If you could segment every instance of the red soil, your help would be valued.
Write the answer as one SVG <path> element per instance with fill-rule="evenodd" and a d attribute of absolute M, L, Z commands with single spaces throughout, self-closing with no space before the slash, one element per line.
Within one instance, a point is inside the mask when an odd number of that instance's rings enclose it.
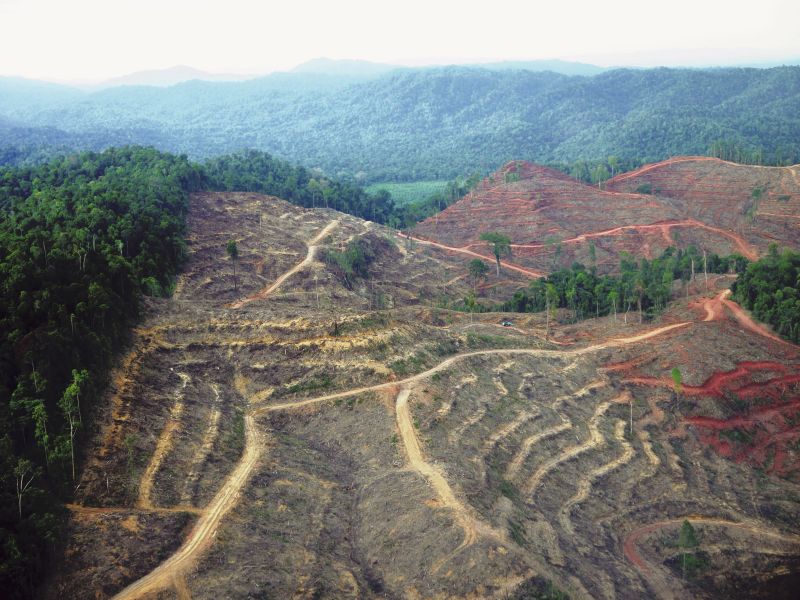
<path fill-rule="evenodd" d="M 755 385 L 762 386 L 762 394 L 768 394 L 766 387 L 770 385 L 783 385 L 800 380 L 800 375 L 794 375 L 772 379 L 764 382 L 754 382 L 736 387 L 732 385 L 743 378 L 751 376 L 752 373 L 760 371 L 785 373 L 791 368 L 783 364 L 770 361 L 744 361 L 737 364 L 736 368 L 730 371 L 713 373 L 701 386 L 682 385 L 682 393 L 689 396 L 709 396 L 719 398 L 724 398 L 729 394 L 738 394 L 743 389 L 749 398 L 753 396 L 746 390 Z M 623 383 L 663 387 L 673 387 L 673 382 L 670 378 L 642 377 L 632 377 L 623 380 Z"/>
<path fill-rule="evenodd" d="M 726 294 L 721 297 L 722 302 L 731 310 L 738 322 L 746 328 L 755 333 L 792 348 L 797 348 L 799 347 L 783 339 L 772 333 L 764 326 L 753 321 L 751 317 L 745 313 L 739 305 L 728 299 Z"/>
<path fill-rule="evenodd" d="M 800 397 L 796 387 L 800 382 L 800 365 L 785 365 L 769 361 L 744 361 L 731 371 L 715 373 L 700 386 L 683 386 L 682 393 L 688 396 L 705 396 L 726 400 L 732 398 L 739 402 L 747 400 L 747 406 L 743 413 L 726 418 L 702 416 L 693 416 L 683 419 L 683 423 L 696 427 L 700 441 L 709 446 L 720 455 L 736 462 L 767 469 L 768 473 L 780 476 L 787 476 L 800 470 L 800 458 L 788 447 L 800 440 Z M 669 378 L 641 377 L 623 379 L 623 383 L 669 387 L 674 386 Z M 755 376 L 763 377 L 763 373 L 781 373 L 776 377 L 757 381 Z M 769 400 L 770 404 L 755 404 L 760 400 Z M 727 431 L 739 431 L 729 436 L 723 434 Z"/>
<path fill-rule="evenodd" d="M 616 265 L 622 251 L 638 256 L 656 256 L 678 238 L 683 246 L 693 244 L 719 254 L 737 252 L 753 260 L 773 241 L 788 246 L 800 246 L 800 223 L 784 217 L 800 214 L 800 166 L 789 168 L 767 168 L 738 165 L 706 157 L 680 157 L 614 177 L 602 190 L 582 183 L 558 171 L 522 161 L 511 162 L 481 182 L 471 193 L 442 212 L 415 226 L 414 235 L 455 249 L 475 251 L 486 245 L 480 241 L 480 234 L 489 231 L 501 232 L 511 237 L 514 265 L 540 272 L 568 265 L 574 260 L 589 262 L 589 242 L 595 243 L 598 266 Z M 636 193 L 636 188 L 648 182 L 658 194 Z"/>
<path fill-rule="evenodd" d="M 649 184 L 655 194 L 668 201 L 684 215 L 732 231 L 745 231 L 747 238 L 763 249 L 771 241 L 797 248 L 800 243 L 799 223 L 790 221 L 800 213 L 800 165 L 789 167 L 766 167 L 742 165 L 708 157 L 680 157 L 648 165 L 637 170 L 619 175 L 605 183 L 608 189 L 623 192 L 634 191 L 644 184 Z"/>

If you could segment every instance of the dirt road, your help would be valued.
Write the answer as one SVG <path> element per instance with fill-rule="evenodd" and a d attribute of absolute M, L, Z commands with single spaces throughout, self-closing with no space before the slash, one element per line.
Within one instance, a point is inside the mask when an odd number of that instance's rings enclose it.
<path fill-rule="evenodd" d="M 695 219 L 676 220 L 650 224 L 636 224 L 617 227 L 601 231 L 582 234 L 572 238 L 561 240 L 563 244 L 581 243 L 593 238 L 618 236 L 627 231 L 657 231 L 661 233 L 667 243 L 674 243 L 670 237 L 669 230 L 674 227 L 684 227 L 704 229 L 718 234 L 731 240 L 741 253 L 744 256 L 750 260 L 758 260 L 758 252 L 742 237 L 732 232 L 708 225 Z M 536 243 L 534 244 L 511 244 L 511 249 L 541 249 L 549 246 L 543 243 Z M 479 244 L 476 242 L 463 247 L 463 251 Z"/>
<path fill-rule="evenodd" d="M 495 261 L 494 257 L 485 255 L 472 251 L 465 247 L 454 247 L 404 234 L 398 233 L 399 238 L 410 239 L 419 244 L 436 247 L 444 250 L 463 254 L 491 262 Z M 502 260 L 500 263 L 502 267 L 518 272 L 530 277 L 538 278 L 547 277 L 546 273 L 525 268 Z"/>
<path fill-rule="evenodd" d="M 779 337 L 768 330 L 762 325 L 757 323 L 736 303 L 728 299 L 731 290 L 727 290 L 727 294 L 723 293 L 721 300 L 727 308 L 731 311 L 738 322 L 747 329 L 757 334 L 793 348 L 799 347 Z"/>
<path fill-rule="evenodd" d="M 188 570 L 192 568 L 201 554 L 210 546 L 222 519 L 236 503 L 240 492 L 260 458 L 264 444 L 263 436 L 256 427 L 254 418 L 248 414 L 245 418 L 245 448 L 243 454 L 234 470 L 221 486 L 217 493 L 198 520 L 188 537 L 178 551 L 147 575 L 128 586 L 115 596 L 115 600 L 131 600 L 153 592 L 174 586 L 176 580 L 183 578 Z"/>
<path fill-rule="evenodd" d="M 299 271 L 305 268 L 314 261 L 319 247 L 318 243 L 323 239 L 339 224 L 339 220 L 334 220 L 322 229 L 315 237 L 308 241 L 308 249 L 306 257 L 300 262 L 277 278 L 271 285 L 263 289 L 254 295 L 240 300 L 230 305 L 231 308 L 238 309 L 253 301 L 264 299 L 281 287 L 284 282 Z"/>
<path fill-rule="evenodd" d="M 446 359 L 437 365 L 428 370 L 402 380 L 357 388 L 313 398 L 280 404 L 265 406 L 253 411 L 253 415 L 257 416 L 275 411 L 294 409 L 373 391 L 384 391 L 396 386 L 405 386 L 425 379 L 463 360 L 471 357 L 489 355 L 525 355 L 543 357 L 566 357 L 577 356 L 646 340 L 672 330 L 690 325 L 690 322 L 681 322 L 660 327 L 641 334 L 623 338 L 616 338 L 597 344 L 581 348 L 566 350 L 528 349 L 504 349 L 482 350 L 459 354 Z"/>

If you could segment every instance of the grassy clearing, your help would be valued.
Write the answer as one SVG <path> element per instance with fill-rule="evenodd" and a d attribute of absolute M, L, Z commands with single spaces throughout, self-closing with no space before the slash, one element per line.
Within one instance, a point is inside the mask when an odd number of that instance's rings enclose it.
<path fill-rule="evenodd" d="M 397 205 L 404 205 L 413 202 L 425 199 L 436 192 L 442 191 L 446 186 L 448 180 L 427 180 L 423 181 L 400 183 L 381 183 L 371 184 L 365 188 L 368 193 L 373 194 L 382 189 L 388 191 Z"/>

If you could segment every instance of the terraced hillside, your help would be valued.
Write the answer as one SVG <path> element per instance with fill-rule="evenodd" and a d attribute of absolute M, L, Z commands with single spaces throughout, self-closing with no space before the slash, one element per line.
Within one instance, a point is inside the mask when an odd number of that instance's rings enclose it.
<path fill-rule="evenodd" d="M 646 186 L 655 194 L 670 199 L 673 206 L 689 217 L 733 231 L 738 231 L 760 249 L 771 240 L 797 247 L 800 242 L 800 164 L 789 167 L 763 167 L 739 164 L 708 157 L 680 157 L 646 166 L 635 171 L 618 175 L 605 184 L 607 189 L 619 192 L 629 192 Z"/>
<path fill-rule="evenodd" d="M 770 598 L 800 581 L 800 454 L 800 349 L 780 341 L 750 320 L 727 296 L 720 276 L 713 293 L 674 304 L 658 321 L 643 325 L 607 318 L 556 327 L 546 342 L 543 315 L 513 316 L 514 327 L 501 327 L 501 314 L 466 315 L 435 308 L 436 297 L 467 293 L 462 254 L 419 243 L 335 211 L 299 209 L 277 199 L 248 194 L 200 194 L 192 197 L 190 260 L 173 299 L 155 301 L 114 376 L 103 426 L 97 431 L 71 512 L 69 539 L 50 598 L 520 598 L 551 583 L 575 598 L 729 597 L 732 592 Z M 354 238 L 369 239 L 378 250 L 367 277 L 348 284 L 320 259 L 326 250 L 342 248 Z M 699 566 L 683 578 L 677 532 L 686 518 L 695 525 L 699 546 L 691 550 Z M 236 287 L 225 244 L 236 238 L 240 251 Z M 674 366 L 683 372 L 684 387 L 678 394 L 666 379 Z M 509 269 L 509 288 L 534 275 Z"/>
<path fill-rule="evenodd" d="M 765 252 L 770 242 L 796 248 L 800 246 L 800 166 L 775 168 L 744 166 L 704 157 L 685 157 L 648 166 L 634 172 L 619 175 L 600 188 L 583 184 L 558 171 L 522 161 L 513 161 L 483 181 L 466 197 L 414 228 L 412 235 L 457 249 L 488 254 L 486 244 L 480 241 L 480 234 L 487 231 L 499 231 L 511 237 L 513 258 L 509 262 L 532 270 L 547 271 L 577 260 L 589 264 L 589 245 L 594 243 L 598 266 L 616 267 L 621 252 L 648 257 L 658 256 L 668 245 L 693 245 L 720 254 L 739 253 L 752 259 Z"/>

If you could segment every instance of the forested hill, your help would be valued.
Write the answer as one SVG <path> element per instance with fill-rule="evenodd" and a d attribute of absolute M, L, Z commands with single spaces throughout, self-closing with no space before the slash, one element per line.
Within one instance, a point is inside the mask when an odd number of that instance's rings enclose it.
<path fill-rule="evenodd" d="M 656 160 L 679 154 L 705 154 L 722 139 L 725 147 L 753 151 L 765 162 L 783 164 L 800 162 L 800 68 L 688 70 L 684 69 L 614 70 L 587 77 L 521 70 L 493 70 L 471 66 L 399 70 L 363 80 L 301 73 L 278 74 L 246 82 L 188 82 L 167 88 L 120 87 L 91 94 L 22 85 L 18 81 L 0 80 L 0 145 L 54 144 L 92 148 L 129 143 L 145 143 L 200 159 L 244 148 L 264 150 L 309 167 L 320 167 L 330 176 L 357 175 L 371 181 L 438 179 L 492 169 L 512 157 L 546 163 L 605 158 Z"/>

